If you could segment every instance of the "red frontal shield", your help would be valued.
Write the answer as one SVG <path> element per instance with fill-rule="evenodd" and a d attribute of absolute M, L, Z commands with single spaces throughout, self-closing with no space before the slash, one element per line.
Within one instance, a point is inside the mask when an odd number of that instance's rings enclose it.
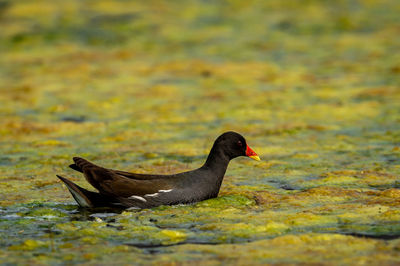
<path fill-rule="evenodd" d="M 258 155 L 247 145 L 246 150 L 246 156 L 247 156 L 255 160 L 260 161 L 260 159 Z"/>

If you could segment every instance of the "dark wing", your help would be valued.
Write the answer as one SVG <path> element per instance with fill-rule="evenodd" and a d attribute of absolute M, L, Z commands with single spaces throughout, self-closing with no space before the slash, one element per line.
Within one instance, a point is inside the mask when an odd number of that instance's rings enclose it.
<path fill-rule="evenodd" d="M 121 205 L 126 207 L 141 208 L 141 209 L 146 208 L 150 208 L 162 205 L 167 205 L 182 204 L 191 203 L 199 200 L 195 197 L 193 197 L 193 191 L 185 191 L 188 189 L 177 188 L 175 189 L 169 189 L 165 190 L 161 189 L 154 193 L 145 194 L 140 196 L 136 195 L 133 195 L 129 197 L 118 197 L 117 199 Z"/>
<path fill-rule="evenodd" d="M 172 187 L 168 179 L 160 179 L 155 182 L 152 180 L 139 180 L 128 178 L 119 174 L 115 171 L 98 166 L 82 158 L 74 157 L 73 159 L 76 165 L 83 173 L 88 182 L 94 187 L 99 190 L 100 193 L 116 197 L 128 197 L 134 195 L 142 196 L 141 195 L 156 193 L 160 190 L 167 190 Z"/>
<path fill-rule="evenodd" d="M 130 179 L 143 180 L 148 180 L 159 179 L 168 178 L 171 176 L 167 175 L 160 175 L 142 174 L 132 173 L 124 171 L 109 169 L 112 171 L 117 174 L 125 177 Z"/>
<path fill-rule="evenodd" d="M 168 178 L 171 176 L 167 175 L 158 175 L 144 174 L 140 174 L 123 171 L 110 169 L 106 169 L 113 172 L 119 175 L 123 176 L 127 178 L 141 180 L 148 180 L 159 179 Z M 83 173 L 83 172 L 81 168 L 77 163 L 69 165 L 70 168 L 79 172 Z M 73 157 L 76 158 L 78 159 L 76 160 L 84 159 L 77 157 Z M 88 162 L 87 160 L 84 161 Z"/>
<path fill-rule="evenodd" d="M 208 173 L 201 172 L 204 170 L 195 170 L 170 176 L 170 180 L 173 180 L 174 186 L 168 189 L 164 187 L 152 193 L 140 194 L 134 194 L 128 197 L 119 197 L 117 198 L 121 205 L 128 207 L 149 208 L 162 205 L 187 204 L 215 197 L 218 195 L 218 190 L 208 189 L 199 189 L 199 188 L 208 186 L 208 182 L 205 180 L 198 177 Z M 145 180 L 141 182 L 153 182 L 150 180 Z M 161 181 L 166 181 L 163 179 L 157 181 L 157 183 Z"/>

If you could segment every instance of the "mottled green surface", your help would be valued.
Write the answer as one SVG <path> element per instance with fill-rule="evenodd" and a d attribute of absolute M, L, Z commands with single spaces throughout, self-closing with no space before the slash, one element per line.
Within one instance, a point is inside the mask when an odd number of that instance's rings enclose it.
<path fill-rule="evenodd" d="M 400 4 L 398 0 L 328 1 L 47 1 L 0 1 L 0 263 L 11 264 L 85 263 L 94 265 L 115 263 L 145 264 L 149 263 L 214 265 L 222 263 L 243 264 L 289 263 L 342 264 L 400 264 L 400 101 Z M 136 212 L 109 210 L 80 211 L 65 188 L 54 175 L 61 174 L 89 189 L 82 176 L 67 168 L 72 156 L 79 155 L 107 167 L 145 173 L 172 173 L 195 168 L 202 164 L 215 138 L 227 129 L 242 133 L 261 158 L 261 163 L 242 157 L 231 162 L 218 198 L 187 206 L 160 207 Z"/>

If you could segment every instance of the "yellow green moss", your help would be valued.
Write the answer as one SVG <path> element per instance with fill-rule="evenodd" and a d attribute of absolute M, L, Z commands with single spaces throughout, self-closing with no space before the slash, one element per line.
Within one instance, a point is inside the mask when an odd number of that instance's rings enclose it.
<path fill-rule="evenodd" d="M 77 264 L 191 264 L 208 265 L 231 264 L 326 264 L 332 261 L 338 264 L 399 265 L 400 205 L 399 122 L 400 96 L 399 33 L 399 6 L 396 0 L 326 1 L 158 1 L 41 1 L 33 3 L 29 1 L 0 1 L 0 113 L 0 233 L 0 261 L 10 265 Z M 229 166 L 218 198 L 188 205 L 164 206 L 141 211 L 101 210 L 79 210 L 67 190 L 54 175 L 63 174 L 83 187 L 92 189 L 82 176 L 68 168 L 72 156 L 82 156 L 106 167 L 142 173 L 176 173 L 201 166 L 216 136 L 227 130 L 240 131 L 261 158 L 261 162 L 240 158 L 233 160 Z"/>

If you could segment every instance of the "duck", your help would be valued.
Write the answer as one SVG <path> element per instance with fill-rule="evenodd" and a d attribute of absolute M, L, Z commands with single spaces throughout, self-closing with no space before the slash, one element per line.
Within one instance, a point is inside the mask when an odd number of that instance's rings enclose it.
<path fill-rule="evenodd" d="M 194 170 L 173 174 L 166 175 L 152 174 L 142 174 L 110 169 L 95 164 L 83 158 L 77 157 L 73 157 L 73 164 L 69 165 L 70 168 L 83 174 L 87 182 L 97 190 L 97 192 L 91 191 L 81 187 L 68 179 L 60 175 L 56 175 L 65 185 L 79 206 L 83 208 L 109 207 L 135 209 L 145 209 L 164 205 L 189 204 L 217 197 L 225 174 L 229 163 L 231 160 L 240 156 L 245 156 L 260 161 L 260 157 L 248 146 L 244 137 L 236 132 L 230 131 L 222 134 L 216 139 L 204 164 L 200 167 Z"/>

